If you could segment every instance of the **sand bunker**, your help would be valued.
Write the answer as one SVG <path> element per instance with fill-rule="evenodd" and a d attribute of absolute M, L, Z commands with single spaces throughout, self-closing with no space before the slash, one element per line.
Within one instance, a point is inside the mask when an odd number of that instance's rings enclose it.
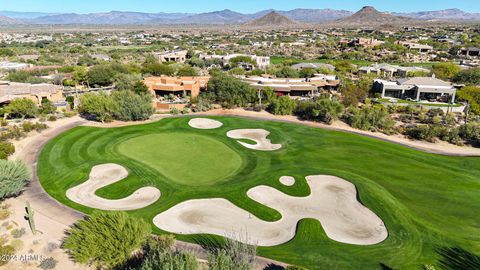
<path fill-rule="evenodd" d="M 235 139 L 247 139 L 256 142 L 256 144 L 251 144 L 240 141 L 236 141 L 245 147 L 251 149 L 265 151 L 273 151 L 281 148 L 283 146 L 280 144 L 272 144 L 270 140 L 266 138 L 270 133 L 269 131 L 262 129 L 239 129 L 235 130 L 227 131 L 227 137 Z"/>
<path fill-rule="evenodd" d="M 313 218 L 320 221 L 328 237 L 336 241 L 350 244 L 365 245 L 375 244 L 387 239 L 388 233 L 382 220 L 374 213 L 357 201 L 355 185 L 338 177 L 318 175 L 305 177 L 311 189 L 311 195 L 304 197 L 293 197 L 267 186 L 258 186 L 248 190 L 247 195 L 253 200 L 277 210 L 282 214 L 282 218 L 275 222 L 268 222 L 261 220 L 227 200 L 221 198 L 192 200 L 183 202 L 156 216 L 153 220 L 154 224 L 161 229 L 180 234 L 198 234 L 203 233 L 221 235 L 227 237 L 233 235 L 246 234 L 248 238 L 241 241 L 262 246 L 274 246 L 287 242 L 295 236 L 296 226 L 299 220 L 306 218 Z"/>
<path fill-rule="evenodd" d="M 131 210 L 143 208 L 153 203 L 159 199 L 160 195 L 160 191 L 154 187 L 142 187 L 126 198 L 114 200 L 105 199 L 95 195 L 96 190 L 122 180 L 128 176 L 128 171 L 122 166 L 115 164 L 103 164 L 92 167 L 88 180 L 81 184 L 67 190 L 66 195 L 69 199 L 79 204 L 93 208 L 105 210 Z"/>
<path fill-rule="evenodd" d="M 286 186 L 293 186 L 295 183 L 295 178 L 290 176 L 281 176 L 279 180 L 281 184 L 285 185 Z"/>
<path fill-rule="evenodd" d="M 215 129 L 220 127 L 224 124 L 218 121 L 206 118 L 192 118 L 188 123 L 191 127 L 199 129 Z"/>

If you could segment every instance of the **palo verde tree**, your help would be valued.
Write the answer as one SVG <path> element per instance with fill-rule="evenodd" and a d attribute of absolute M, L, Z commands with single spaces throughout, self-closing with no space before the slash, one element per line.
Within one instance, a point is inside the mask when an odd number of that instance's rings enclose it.
<path fill-rule="evenodd" d="M 27 117 L 33 117 L 37 115 L 38 113 L 38 108 L 36 104 L 31 99 L 25 98 L 19 98 L 21 99 L 16 99 L 12 100 L 10 104 L 7 106 L 5 111 L 8 116 L 11 117 L 18 117 L 22 119 L 26 118 Z"/>
<path fill-rule="evenodd" d="M 132 217 L 124 212 L 106 212 L 94 211 L 91 216 L 78 222 L 68 231 L 68 235 L 64 241 L 63 246 L 77 262 L 85 264 L 91 264 L 101 268 L 112 268 L 124 264 L 131 256 L 133 251 L 142 247 L 151 232 L 150 225 L 142 219 Z"/>

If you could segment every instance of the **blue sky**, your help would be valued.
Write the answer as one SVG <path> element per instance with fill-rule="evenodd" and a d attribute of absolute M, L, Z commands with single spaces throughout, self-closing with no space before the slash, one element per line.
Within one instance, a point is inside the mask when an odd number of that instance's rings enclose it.
<path fill-rule="evenodd" d="M 323 8 L 342 9 L 355 11 L 366 5 L 371 5 L 382 11 L 396 11 L 394 12 L 437 10 L 449 8 L 459 8 L 471 12 L 480 12 L 480 7 L 479 0 L 398 0 L 394 1 L 390 0 L 371 0 L 367 1 L 349 0 L 337 0 L 333 1 L 317 0 L 0 0 L 0 10 L 21 11 L 60 12 L 73 12 L 78 13 L 101 12 L 105 12 L 113 10 L 128 11 L 153 12 L 187 12 L 192 13 L 213 11 L 216 10 L 229 9 L 240 12 L 251 13 L 266 9 L 288 10 L 296 8 Z"/>

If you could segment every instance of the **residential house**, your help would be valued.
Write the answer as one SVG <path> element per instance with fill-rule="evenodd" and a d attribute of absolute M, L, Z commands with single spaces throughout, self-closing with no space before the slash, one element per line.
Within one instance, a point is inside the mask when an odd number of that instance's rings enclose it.
<path fill-rule="evenodd" d="M 463 47 L 465 48 L 461 48 L 458 52 L 457 55 L 462 56 L 469 58 L 480 58 L 480 48 L 474 47 Z"/>
<path fill-rule="evenodd" d="M 373 85 L 373 90 L 380 93 L 382 98 L 392 98 L 409 99 L 419 101 L 425 100 L 430 101 L 449 102 L 454 103 L 455 101 L 456 88 L 448 82 L 432 77 L 415 77 L 411 78 L 403 78 L 395 80 L 389 80 L 375 79 Z"/>
<path fill-rule="evenodd" d="M 158 58 L 160 62 L 171 62 L 184 63 L 186 60 L 187 54 L 187 50 L 174 50 L 176 51 L 171 51 L 154 53 L 154 55 Z"/>
<path fill-rule="evenodd" d="M 38 84 L 21 83 L 5 81 L 0 81 L 0 105 L 4 105 L 9 103 L 13 100 L 19 98 L 26 98 L 30 99 L 36 103 L 37 105 L 41 105 L 42 101 L 46 99 L 50 100 L 53 104 L 62 104 L 65 100 L 63 96 L 63 86 L 60 86 L 46 83 Z"/>
<path fill-rule="evenodd" d="M 375 74 L 379 76 L 386 77 L 408 77 L 408 75 L 414 72 L 430 73 L 430 70 L 425 68 L 419 67 L 406 67 L 388 64 L 389 63 L 382 63 L 380 64 L 373 64 L 369 66 L 363 66 L 358 69 L 359 74 Z"/>
<path fill-rule="evenodd" d="M 257 76 L 239 76 L 240 79 L 255 88 L 259 90 L 267 88 L 271 88 L 277 95 L 302 96 L 313 96 L 319 94 L 323 90 L 327 91 L 330 90 L 336 90 L 340 83 L 339 78 L 334 75 L 315 74 L 314 78 L 277 78 Z"/>
<path fill-rule="evenodd" d="M 224 66 L 230 64 L 231 59 L 241 56 L 244 56 L 249 57 L 256 63 L 256 67 L 262 69 L 263 69 L 267 68 L 270 64 L 270 57 L 266 56 L 262 56 L 243 54 L 236 54 L 218 55 L 214 55 L 200 54 L 200 58 L 204 60 L 209 60 L 218 59 L 222 62 L 222 66 Z M 253 70 L 255 67 L 250 64 L 252 63 L 240 63 L 240 66 L 246 70 Z"/>

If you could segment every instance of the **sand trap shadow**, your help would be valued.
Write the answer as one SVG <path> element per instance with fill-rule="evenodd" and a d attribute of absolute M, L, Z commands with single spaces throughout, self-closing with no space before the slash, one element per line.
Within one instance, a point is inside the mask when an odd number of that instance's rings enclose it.
<path fill-rule="evenodd" d="M 93 167 L 89 175 L 89 179 L 81 184 L 67 190 L 66 195 L 69 199 L 79 204 L 89 207 L 104 210 L 131 210 L 143 208 L 153 203 L 159 199 L 161 194 L 157 188 L 153 187 L 142 187 L 129 196 L 125 198 L 114 200 L 105 199 L 95 195 L 96 190 L 120 181 L 128 176 L 128 171 L 122 166 L 115 164 L 101 164 Z"/>
<path fill-rule="evenodd" d="M 248 239 L 241 241 L 261 246 L 273 246 L 285 243 L 292 239 L 295 235 L 298 221 L 305 218 L 311 218 L 319 220 L 329 238 L 339 242 L 360 245 L 369 245 L 379 243 L 387 238 L 388 232 L 383 222 L 377 215 L 357 201 L 355 185 L 335 176 L 318 175 L 305 177 L 311 189 L 311 194 L 306 197 L 295 197 L 287 195 L 271 187 L 265 186 L 258 186 L 248 190 L 247 195 L 255 201 L 277 210 L 282 214 L 282 218 L 275 222 L 265 222 L 227 200 L 222 198 L 190 200 L 181 203 L 154 217 L 153 223 L 162 230 L 180 234 L 213 234 L 227 237 L 244 233 L 248 234 Z"/>

